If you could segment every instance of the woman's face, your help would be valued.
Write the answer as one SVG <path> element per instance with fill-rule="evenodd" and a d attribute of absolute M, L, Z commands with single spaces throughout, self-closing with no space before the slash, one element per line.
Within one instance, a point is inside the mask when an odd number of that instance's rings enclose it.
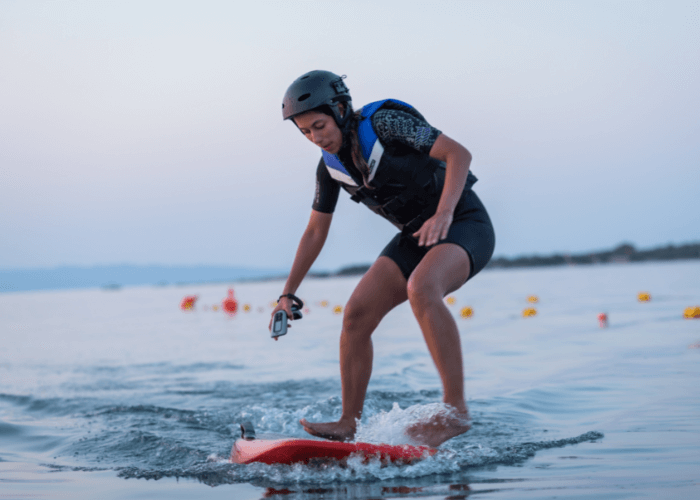
<path fill-rule="evenodd" d="M 337 154 L 342 146 L 342 134 L 334 119 L 326 114 L 315 111 L 308 111 L 293 118 L 298 127 L 307 139 L 331 154 Z"/>

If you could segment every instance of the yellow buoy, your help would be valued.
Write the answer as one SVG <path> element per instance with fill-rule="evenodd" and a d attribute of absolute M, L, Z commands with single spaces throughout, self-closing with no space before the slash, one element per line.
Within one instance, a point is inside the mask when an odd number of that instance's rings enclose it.
<path fill-rule="evenodd" d="M 454 296 L 450 296 L 446 298 L 446 301 L 448 305 L 454 305 L 456 302 L 456 300 Z"/>
<path fill-rule="evenodd" d="M 212 308 L 213 311 L 218 311 L 219 307 L 218 305 L 213 305 Z"/>
<path fill-rule="evenodd" d="M 537 314 L 537 310 L 534 308 L 527 308 L 523 310 L 523 314 L 522 312 L 523 317 L 529 317 L 536 316 Z"/>
<path fill-rule="evenodd" d="M 270 302 L 270 307 L 274 309 L 278 304 L 278 301 L 274 301 Z"/>
<path fill-rule="evenodd" d="M 333 308 L 333 313 L 336 314 L 341 314 L 343 310 L 342 306 L 338 305 Z"/>
<path fill-rule="evenodd" d="M 246 312 L 250 312 L 251 310 L 251 305 L 249 304 L 245 304 L 243 307 L 243 311 Z"/>
<path fill-rule="evenodd" d="M 691 305 L 691 307 L 687 307 L 684 311 L 683 317 L 686 319 L 700 319 L 700 306 L 698 306 L 692 307 Z"/>
<path fill-rule="evenodd" d="M 650 293 L 646 292 L 640 292 L 637 297 L 638 301 L 641 302 L 647 302 L 651 300 L 651 298 Z"/>
<path fill-rule="evenodd" d="M 463 307 L 460 311 L 460 316 L 463 318 L 470 318 L 472 317 L 474 313 L 472 308 L 467 306 L 468 307 Z"/>
<path fill-rule="evenodd" d="M 327 300 L 322 300 L 319 305 L 322 307 L 328 307 L 329 303 Z"/>
<path fill-rule="evenodd" d="M 527 297 L 527 301 L 530 303 L 537 303 L 539 302 L 539 298 L 535 295 L 532 295 Z"/>

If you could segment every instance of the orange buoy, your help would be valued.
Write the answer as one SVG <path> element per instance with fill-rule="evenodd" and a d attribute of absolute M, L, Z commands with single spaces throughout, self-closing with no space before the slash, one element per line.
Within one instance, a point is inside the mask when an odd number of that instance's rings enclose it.
<path fill-rule="evenodd" d="M 456 300 L 454 296 L 450 296 L 446 298 L 446 303 L 449 305 L 454 305 L 456 302 Z"/>
<path fill-rule="evenodd" d="M 465 319 L 467 318 L 471 318 L 472 317 L 474 313 L 472 308 L 467 306 L 467 307 L 462 308 L 460 311 L 460 316 Z"/>
<path fill-rule="evenodd" d="M 523 318 L 524 317 L 532 317 L 537 315 L 537 310 L 534 308 L 528 308 L 522 311 Z"/>
<path fill-rule="evenodd" d="M 683 317 L 686 319 L 700 319 L 700 306 L 696 306 L 694 307 L 687 307 L 684 311 Z"/>
<path fill-rule="evenodd" d="M 199 296 L 195 295 L 190 295 L 192 296 L 188 296 L 184 297 L 180 305 L 181 309 L 185 311 L 188 311 L 194 309 L 195 304 Z"/>
<path fill-rule="evenodd" d="M 598 314 L 599 327 L 602 328 L 606 328 L 608 325 L 608 317 L 606 313 L 602 313 Z"/>
<path fill-rule="evenodd" d="M 530 303 L 538 303 L 539 301 L 539 300 L 538 296 L 534 295 L 531 295 L 527 297 L 527 301 Z"/>
<path fill-rule="evenodd" d="M 252 309 L 250 304 L 244 304 L 243 309 L 244 312 L 250 312 L 251 310 Z"/>
<path fill-rule="evenodd" d="M 231 315 L 235 315 L 238 309 L 238 303 L 234 296 L 234 290 L 231 288 L 229 288 L 227 298 L 222 301 L 222 308 L 227 314 Z"/>
<path fill-rule="evenodd" d="M 329 303 L 327 300 L 323 300 L 318 304 L 322 307 L 328 307 Z"/>
<path fill-rule="evenodd" d="M 637 297 L 638 301 L 641 302 L 649 302 L 651 299 L 650 293 L 646 292 L 640 292 Z"/>
<path fill-rule="evenodd" d="M 333 309 L 333 313 L 336 314 L 341 314 L 343 310 L 342 306 L 338 305 L 336 305 Z"/>

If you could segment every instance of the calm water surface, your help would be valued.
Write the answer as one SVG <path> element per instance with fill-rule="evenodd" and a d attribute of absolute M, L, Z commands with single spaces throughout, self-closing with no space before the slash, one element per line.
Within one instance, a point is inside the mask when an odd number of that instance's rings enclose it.
<path fill-rule="evenodd" d="M 394 466 L 354 461 L 320 467 L 228 464 L 229 453 L 242 419 L 252 420 L 258 430 L 303 436 L 298 419 L 323 420 L 339 417 L 338 335 L 342 317 L 331 310 L 348 299 L 357 277 L 307 281 L 299 292 L 311 309 L 280 342 L 271 342 L 267 329 L 271 302 L 280 294 L 281 282 L 235 284 L 238 301 L 253 308 L 232 318 L 211 309 L 227 296 L 225 285 L 0 294 L 0 498 L 206 498 L 250 499 L 481 498 L 700 498 L 700 348 L 700 320 L 683 320 L 683 308 L 700 304 L 700 262 L 685 262 L 484 272 L 457 293 L 452 310 L 460 328 L 473 430 L 442 445 L 440 454 L 413 465 Z M 410 308 L 404 304 L 391 313 L 374 333 L 375 364 L 360 432 L 364 440 L 402 442 L 405 423 L 434 410 L 441 397 L 440 382 Z M 195 312 L 180 311 L 180 299 L 194 292 L 200 296 Z M 522 318 L 528 295 L 538 295 L 537 317 Z M 598 328 L 597 314 L 608 312 L 609 328 Z M 473 307 L 473 318 L 459 318 L 463 306 Z M 651 292 L 651 302 L 637 302 L 638 292 Z"/>

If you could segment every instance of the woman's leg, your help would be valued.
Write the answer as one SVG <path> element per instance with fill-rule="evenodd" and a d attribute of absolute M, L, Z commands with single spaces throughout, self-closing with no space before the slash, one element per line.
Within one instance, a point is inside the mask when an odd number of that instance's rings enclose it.
<path fill-rule="evenodd" d="M 468 255 L 462 247 L 451 242 L 432 247 L 410 276 L 407 287 L 409 301 L 423 333 L 431 355 L 441 377 L 444 392 L 443 401 L 455 410 L 453 414 L 440 416 L 409 429 L 409 435 L 426 444 L 437 446 L 446 440 L 469 430 L 468 413 L 464 395 L 463 366 L 460 338 L 456 322 L 444 303 L 444 296 L 460 287 L 469 278 L 470 264 Z"/>
<path fill-rule="evenodd" d="M 303 418 L 300 422 L 308 433 L 334 440 L 351 440 L 356 430 L 356 420 L 361 416 L 366 392 L 372 369 L 373 351 L 371 335 L 383 317 L 392 309 L 407 299 L 407 282 L 397 264 L 388 257 L 382 256 L 376 261 L 359 282 L 345 308 L 340 343 L 340 361 L 343 411 L 339 422 L 312 423 Z"/>

